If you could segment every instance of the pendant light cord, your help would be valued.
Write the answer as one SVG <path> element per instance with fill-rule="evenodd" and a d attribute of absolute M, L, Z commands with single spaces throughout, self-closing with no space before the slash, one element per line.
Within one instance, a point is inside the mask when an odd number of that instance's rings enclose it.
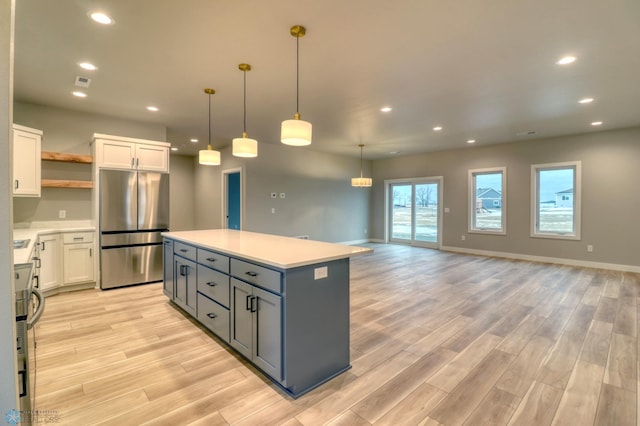
<path fill-rule="evenodd" d="M 243 71 L 244 75 L 243 94 L 244 92 L 243 99 L 243 132 L 246 133 L 246 77 L 247 71 L 245 70 Z"/>
<path fill-rule="evenodd" d="M 299 115 L 299 44 L 300 36 L 296 37 L 296 111 Z"/>
<path fill-rule="evenodd" d="M 211 144 L 211 94 L 209 94 L 209 99 L 208 118 L 209 123 L 208 130 L 208 146 L 212 145 Z"/>
<path fill-rule="evenodd" d="M 360 147 L 361 151 L 361 175 L 360 177 L 362 180 L 363 176 L 363 146 Z"/>

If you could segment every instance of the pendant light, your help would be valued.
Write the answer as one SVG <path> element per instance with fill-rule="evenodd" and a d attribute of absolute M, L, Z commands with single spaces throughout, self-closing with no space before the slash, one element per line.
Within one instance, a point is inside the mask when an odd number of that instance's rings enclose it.
<path fill-rule="evenodd" d="M 305 146 L 311 144 L 312 130 L 312 125 L 308 122 L 300 119 L 299 106 L 299 39 L 306 34 L 306 30 L 304 26 L 297 25 L 290 28 L 290 34 L 296 38 L 296 112 L 293 119 L 283 121 L 281 127 L 281 143 L 294 146 Z"/>
<path fill-rule="evenodd" d="M 212 149 L 211 142 L 211 95 L 215 94 L 215 90 L 210 88 L 205 88 L 204 91 L 209 97 L 209 111 L 208 118 L 209 122 L 208 133 L 208 141 L 207 150 L 199 150 L 199 164 L 204 165 L 213 165 L 213 166 L 221 164 L 221 159 L 220 152 Z"/>
<path fill-rule="evenodd" d="M 244 73 L 243 104 L 243 130 L 241 138 L 234 138 L 232 144 L 232 155 L 239 157 L 257 157 L 257 140 L 249 138 L 246 131 L 246 73 L 251 70 L 251 65 L 242 62 L 238 67 Z"/>
<path fill-rule="evenodd" d="M 360 177 L 352 178 L 351 181 L 351 185 L 354 187 L 372 187 L 372 178 L 367 178 L 363 177 L 363 150 L 364 144 L 359 144 L 360 150 Z"/>

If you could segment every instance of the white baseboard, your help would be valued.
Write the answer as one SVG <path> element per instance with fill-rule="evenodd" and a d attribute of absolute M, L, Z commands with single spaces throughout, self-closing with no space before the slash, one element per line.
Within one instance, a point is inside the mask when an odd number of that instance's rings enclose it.
<path fill-rule="evenodd" d="M 496 257 L 527 261 L 565 265 L 590 268 L 612 270 L 626 272 L 640 273 L 640 266 L 627 265 L 588 261 L 562 258 L 528 255 L 512 253 L 491 251 L 485 250 L 470 249 L 448 246 L 444 246 L 440 249 L 445 251 L 484 256 Z"/>
<path fill-rule="evenodd" d="M 354 245 L 367 243 L 371 241 L 368 239 L 362 239 L 360 240 L 356 240 L 340 242 L 338 244 L 350 245 Z"/>

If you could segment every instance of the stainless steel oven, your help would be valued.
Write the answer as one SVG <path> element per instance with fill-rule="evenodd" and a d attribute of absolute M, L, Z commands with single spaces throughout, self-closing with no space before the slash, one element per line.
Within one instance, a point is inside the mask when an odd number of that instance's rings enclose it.
<path fill-rule="evenodd" d="M 42 315 L 45 305 L 44 298 L 38 289 L 33 287 L 33 263 L 15 265 L 15 286 L 16 290 L 15 297 L 16 322 L 17 336 L 16 346 L 18 358 L 18 370 L 19 396 L 22 425 L 32 425 L 31 419 L 35 404 L 35 387 L 36 373 L 35 354 L 36 343 L 34 326 Z"/>

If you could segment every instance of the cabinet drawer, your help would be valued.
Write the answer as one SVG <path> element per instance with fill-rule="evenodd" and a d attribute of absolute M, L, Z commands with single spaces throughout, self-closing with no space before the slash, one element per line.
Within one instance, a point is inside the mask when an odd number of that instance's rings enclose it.
<path fill-rule="evenodd" d="M 220 272 L 211 269 L 202 265 L 197 265 L 197 290 L 201 293 L 221 304 L 227 307 L 229 306 L 229 276 Z"/>
<path fill-rule="evenodd" d="M 270 269 L 236 259 L 231 259 L 230 263 L 231 275 L 250 283 L 281 294 L 281 273 Z"/>
<path fill-rule="evenodd" d="M 197 257 L 197 252 L 195 247 L 176 241 L 174 244 L 174 253 L 180 256 L 187 258 L 191 260 L 196 261 Z"/>
<path fill-rule="evenodd" d="M 93 242 L 93 232 L 76 232 L 72 233 L 63 233 L 63 243 L 65 244 L 82 243 Z"/>
<path fill-rule="evenodd" d="M 228 310 L 202 294 L 198 293 L 197 298 L 197 318 L 202 324 L 226 342 L 229 343 L 229 321 L 230 315 Z"/>
<path fill-rule="evenodd" d="M 218 253 L 198 248 L 197 251 L 197 262 L 207 266 L 218 270 L 227 274 L 229 273 L 229 257 L 223 255 Z"/>

